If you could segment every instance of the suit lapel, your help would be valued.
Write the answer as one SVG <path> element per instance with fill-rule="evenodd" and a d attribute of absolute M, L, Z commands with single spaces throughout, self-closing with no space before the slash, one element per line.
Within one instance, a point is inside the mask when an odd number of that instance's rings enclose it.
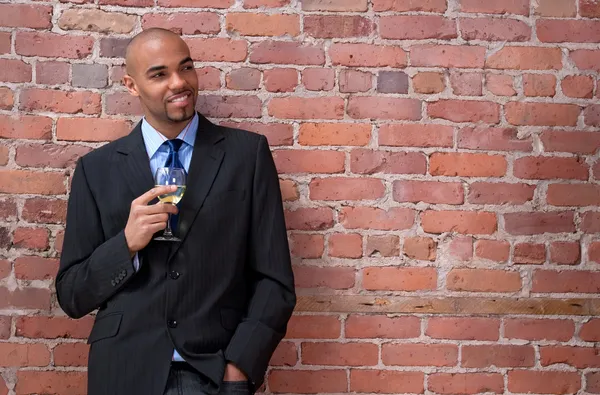
<path fill-rule="evenodd" d="M 149 190 L 154 186 L 154 179 L 151 170 L 148 155 L 146 151 L 141 130 L 141 122 L 139 122 L 130 134 L 123 139 L 116 151 L 124 155 L 124 165 L 120 166 L 119 170 L 124 178 L 125 183 L 129 186 L 133 196 L 132 200 L 140 196 Z"/>
<path fill-rule="evenodd" d="M 171 253 L 171 258 L 176 253 L 188 234 L 190 229 L 212 186 L 221 166 L 225 152 L 215 144 L 224 138 L 223 134 L 218 130 L 217 126 L 213 124 L 201 115 L 199 114 L 199 122 L 191 161 L 188 174 L 186 191 L 180 205 L 180 209 L 177 235 L 182 241 L 174 246 Z"/>

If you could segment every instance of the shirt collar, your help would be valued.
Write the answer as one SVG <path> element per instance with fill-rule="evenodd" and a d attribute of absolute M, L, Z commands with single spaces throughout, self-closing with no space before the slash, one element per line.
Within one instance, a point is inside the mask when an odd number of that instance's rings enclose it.
<path fill-rule="evenodd" d="M 143 138 L 149 158 L 152 158 L 167 138 L 149 124 L 144 116 L 141 127 L 143 136 Z M 181 133 L 177 137 L 178 139 L 182 139 L 185 143 L 193 147 L 199 122 L 199 118 L 196 112 L 190 123 L 186 134 L 186 128 L 183 129 Z"/>

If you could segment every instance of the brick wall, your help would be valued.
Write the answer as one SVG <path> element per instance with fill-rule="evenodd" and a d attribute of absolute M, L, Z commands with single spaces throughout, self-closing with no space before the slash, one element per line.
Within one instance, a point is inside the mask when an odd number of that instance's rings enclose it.
<path fill-rule="evenodd" d="M 265 390 L 274 393 L 524 393 L 545 394 L 600 393 L 600 357 L 594 343 L 600 340 L 600 191 L 599 132 L 600 4 L 594 0 L 120 0 L 0 1 L 0 395 L 37 393 L 69 395 L 85 393 L 86 340 L 93 318 L 71 321 L 58 309 L 52 285 L 61 248 L 69 181 L 75 160 L 95 147 L 127 133 L 140 116 L 139 106 L 120 85 L 124 47 L 129 37 L 150 25 L 177 29 L 188 42 L 200 76 L 199 110 L 215 121 L 256 131 L 268 136 L 280 174 L 300 302 L 285 339 L 273 359 Z"/>

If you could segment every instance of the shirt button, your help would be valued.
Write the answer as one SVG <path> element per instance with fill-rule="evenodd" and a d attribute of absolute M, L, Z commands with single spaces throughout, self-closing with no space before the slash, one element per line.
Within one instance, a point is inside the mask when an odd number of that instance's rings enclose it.
<path fill-rule="evenodd" d="M 178 279 L 180 275 L 180 273 L 176 271 L 171 271 L 170 273 L 170 277 L 175 280 L 176 279 Z"/>
<path fill-rule="evenodd" d="M 177 326 L 177 321 L 175 320 L 169 320 L 168 322 L 168 326 L 171 328 L 176 328 Z"/>

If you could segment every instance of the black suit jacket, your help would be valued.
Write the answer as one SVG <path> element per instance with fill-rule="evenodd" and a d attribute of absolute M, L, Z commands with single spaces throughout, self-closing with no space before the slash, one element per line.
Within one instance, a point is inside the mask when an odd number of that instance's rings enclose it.
<path fill-rule="evenodd" d="M 58 303 L 70 317 L 79 318 L 99 308 L 89 339 L 88 395 L 163 395 L 174 348 L 211 383 L 211 392 L 217 391 L 222 379 L 226 362 L 231 361 L 248 374 L 257 387 L 261 384 L 272 353 L 284 335 L 296 301 L 290 258 L 277 173 L 266 139 L 258 134 L 217 126 L 201 116 L 190 166 L 186 192 L 181 202 L 178 233 L 182 243 L 153 241 L 139 253 L 140 267 L 136 273 L 126 243 L 124 232 L 132 200 L 151 189 L 154 184 L 141 131 L 141 123 L 128 135 L 87 154 L 78 161 L 74 174 L 68 207 L 64 246 L 56 281 Z"/>

